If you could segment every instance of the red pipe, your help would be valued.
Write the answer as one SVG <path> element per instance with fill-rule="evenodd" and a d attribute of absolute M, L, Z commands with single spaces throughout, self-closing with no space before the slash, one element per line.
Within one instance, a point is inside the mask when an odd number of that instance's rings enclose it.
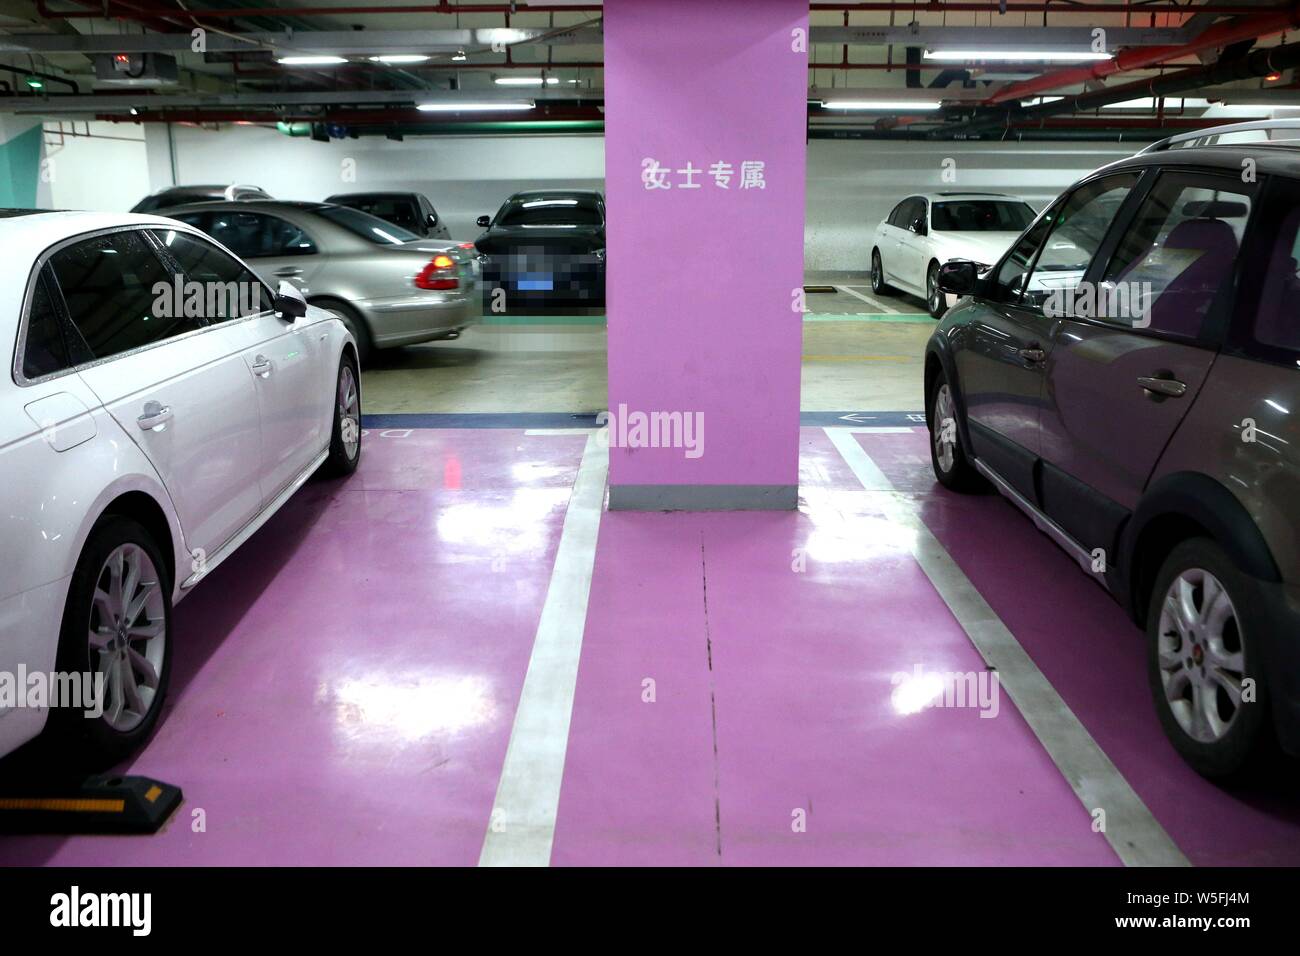
<path fill-rule="evenodd" d="M 1280 13 L 1247 17 L 1213 25 L 1187 44 L 1170 46 L 1136 47 L 1123 50 L 1111 59 L 1092 64 L 1055 71 L 1001 88 L 985 101 L 989 106 L 1077 84 L 1084 83 L 1118 73 L 1158 66 L 1170 60 L 1243 41 L 1281 33 L 1300 22 L 1300 16 L 1294 8 Z"/>

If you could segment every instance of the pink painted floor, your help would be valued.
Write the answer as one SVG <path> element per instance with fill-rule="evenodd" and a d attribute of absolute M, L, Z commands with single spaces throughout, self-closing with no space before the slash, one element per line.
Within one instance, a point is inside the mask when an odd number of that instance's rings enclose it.
<path fill-rule="evenodd" d="M 905 531 L 877 513 L 820 428 L 803 430 L 802 509 L 790 514 L 605 514 L 602 520 L 552 857 L 555 864 L 1117 864 L 1116 858 L 1004 693 L 996 719 L 965 708 L 902 713 L 893 705 L 895 672 L 975 670 L 983 665 L 906 549 Z M 165 831 L 153 837 L 0 838 L 0 864 L 472 864 L 477 862 L 584 438 L 499 428 L 370 431 L 361 470 L 347 482 L 311 484 L 179 608 L 173 691 L 161 729 L 129 769 L 181 784 L 187 801 Z M 925 520 L 1191 860 L 1203 864 L 1300 863 L 1300 802 L 1287 792 L 1225 793 L 1186 770 L 1159 734 L 1143 680 L 1141 638 L 1106 595 L 1008 504 L 993 496 L 960 497 L 935 488 L 923 433 L 862 435 L 860 442 L 900 490 L 920 496 Z M 191 820 L 202 809 L 207 832 L 194 832 Z"/>

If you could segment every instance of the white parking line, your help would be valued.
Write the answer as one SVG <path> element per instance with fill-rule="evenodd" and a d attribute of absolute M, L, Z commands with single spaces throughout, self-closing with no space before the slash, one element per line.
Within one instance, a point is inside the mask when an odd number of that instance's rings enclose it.
<path fill-rule="evenodd" d="M 872 306 L 876 313 L 902 314 L 902 310 L 893 307 L 888 305 L 884 302 L 872 297 L 867 296 L 855 291 L 852 287 L 838 285 L 834 287 L 839 291 L 854 297 Z"/>
<path fill-rule="evenodd" d="M 479 866 L 545 866 L 549 864 L 562 779 L 609 462 L 608 451 L 590 429 L 533 431 L 529 434 L 587 434 L 586 444 L 565 516 L 552 574 L 537 630 L 479 862 Z"/>
<path fill-rule="evenodd" d="M 866 490 L 883 493 L 882 502 L 891 519 L 913 531 L 912 554 L 980 654 L 996 671 L 1001 684 L 1089 814 L 1099 809 L 1105 810 L 1105 838 L 1126 866 L 1188 866 L 1188 860 L 964 573 L 924 523 L 910 501 L 898 493 L 852 434 L 859 429 L 826 427 L 825 432 Z"/>

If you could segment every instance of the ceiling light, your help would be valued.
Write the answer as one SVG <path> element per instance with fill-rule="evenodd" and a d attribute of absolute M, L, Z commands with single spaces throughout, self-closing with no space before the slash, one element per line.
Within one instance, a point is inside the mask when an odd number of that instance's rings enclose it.
<path fill-rule="evenodd" d="M 535 103 L 531 101 L 500 101 L 496 102 L 476 101 L 468 101 L 462 102 L 450 101 L 423 103 L 417 105 L 417 109 L 423 112 L 516 111 L 534 109 Z"/>
<path fill-rule="evenodd" d="M 554 85 L 559 82 L 557 78 L 553 77 L 536 77 L 526 76 L 522 77 L 512 76 L 510 77 L 499 77 L 494 80 L 495 84 L 506 86 L 531 86 Z"/>
<path fill-rule="evenodd" d="M 463 61 L 467 60 L 467 56 L 463 50 L 459 50 L 452 58 L 453 61 Z"/>
<path fill-rule="evenodd" d="M 870 100 L 858 99 L 856 100 L 823 100 L 821 106 L 826 109 L 861 110 L 879 111 L 906 112 L 932 111 L 939 109 L 941 105 L 939 101 L 905 100 Z"/>
<path fill-rule="evenodd" d="M 1032 49 L 1012 50 L 978 49 L 965 50 L 951 49 L 931 50 L 927 49 L 924 54 L 924 59 L 947 61 L 994 61 L 1017 62 L 1039 61 L 1070 62 L 1098 61 L 1112 59 L 1114 54 L 1107 52 Z"/>
<path fill-rule="evenodd" d="M 371 62 L 396 65 L 399 64 L 408 64 L 421 63 L 430 59 L 429 55 L 417 54 L 389 54 L 387 55 L 375 55 L 368 58 Z"/>
<path fill-rule="evenodd" d="M 1166 108 L 1173 109 L 1204 109 L 1209 107 L 1209 100 L 1202 98 L 1166 97 L 1165 102 Z M 1143 97 L 1100 106 L 1101 109 L 1121 109 L 1130 110 L 1155 108 L 1157 100 L 1152 97 Z"/>
<path fill-rule="evenodd" d="M 296 66 L 327 65 L 333 65 L 342 64 L 347 62 L 344 57 L 333 55 L 292 55 L 277 58 L 277 62 L 283 65 Z"/>

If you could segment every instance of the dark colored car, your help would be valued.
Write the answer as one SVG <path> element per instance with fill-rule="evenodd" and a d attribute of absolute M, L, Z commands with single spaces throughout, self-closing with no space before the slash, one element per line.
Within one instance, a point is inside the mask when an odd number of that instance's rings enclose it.
<path fill-rule="evenodd" d="M 981 274 L 972 262 L 948 261 L 939 272 L 942 290 L 963 297 L 942 319 L 926 348 L 925 386 L 934 473 L 943 486 L 961 491 L 989 481 L 1104 585 L 1146 633 L 1149 682 L 1160 722 L 1174 746 L 1195 769 L 1209 776 L 1235 776 L 1275 748 L 1300 755 L 1300 366 L 1300 141 L 1300 122 L 1276 121 L 1204 130 L 1173 137 L 1086 177 L 1041 213 L 996 265 Z M 1268 139 L 1242 144 L 1251 133 Z"/>
<path fill-rule="evenodd" d="M 385 220 L 421 237 L 435 239 L 450 239 L 450 233 L 428 198 L 419 192 L 359 192 L 333 195 L 323 200 L 327 203 L 348 206 Z"/>
<path fill-rule="evenodd" d="M 197 202 L 210 201 L 240 201 L 272 198 L 261 187 L 246 185 L 195 185 L 171 187 L 150 195 L 138 202 L 130 211 L 136 213 L 153 213 L 159 210 Z"/>
<path fill-rule="evenodd" d="M 605 202 L 600 192 L 577 190 L 539 190 L 513 194 L 493 217 L 479 217 L 478 225 L 488 230 L 474 243 L 481 255 L 486 308 L 497 311 L 556 305 L 599 308 L 605 305 Z"/>

